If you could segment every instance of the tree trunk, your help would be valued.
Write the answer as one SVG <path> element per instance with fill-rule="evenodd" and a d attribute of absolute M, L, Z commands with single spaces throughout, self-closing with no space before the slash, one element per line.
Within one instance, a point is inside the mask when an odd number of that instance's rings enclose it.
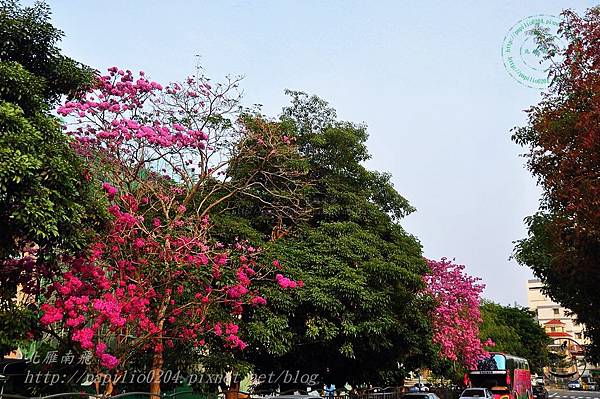
<path fill-rule="evenodd" d="M 102 373 L 96 373 L 97 376 L 95 380 L 95 385 L 96 393 L 97 395 L 101 395 L 104 397 L 109 397 L 111 396 L 114 389 L 114 385 L 112 380 L 109 375 L 107 376 L 106 374 Z M 101 381 L 106 381 L 106 385 L 102 394 L 100 392 Z"/>
<path fill-rule="evenodd" d="M 225 399 L 239 399 L 239 395 L 240 383 L 239 381 L 232 381 L 228 389 L 225 393 Z"/>
<path fill-rule="evenodd" d="M 157 325 L 160 331 L 159 340 L 159 350 L 155 351 L 152 361 L 152 366 L 151 371 L 152 375 L 152 379 L 150 383 L 150 393 L 153 394 L 149 399 L 158 399 L 161 392 L 161 388 L 160 386 L 164 361 L 164 348 L 162 340 L 163 336 L 163 332 L 164 320 L 168 304 L 170 300 L 170 295 L 166 295 L 160 308 L 158 314 L 158 321 Z"/>
<path fill-rule="evenodd" d="M 160 350 L 154 353 L 152 364 L 152 379 L 150 385 L 150 393 L 154 395 L 160 395 L 161 391 L 161 386 L 160 388 L 162 370 L 164 362 L 163 350 L 162 345 Z M 158 396 L 153 396 L 148 399 L 158 399 Z"/>

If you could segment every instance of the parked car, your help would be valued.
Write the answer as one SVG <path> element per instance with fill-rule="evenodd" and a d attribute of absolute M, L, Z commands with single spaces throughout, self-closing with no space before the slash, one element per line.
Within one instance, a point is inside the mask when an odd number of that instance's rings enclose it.
<path fill-rule="evenodd" d="M 548 392 L 544 385 L 538 384 L 539 385 L 535 385 L 532 387 L 534 399 L 548 399 Z"/>
<path fill-rule="evenodd" d="M 479 399 L 492 399 L 493 397 L 492 393 L 489 389 L 485 388 L 467 388 L 461 393 L 460 398 Z"/>
<path fill-rule="evenodd" d="M 413 384 L 415 385 L 408 390 L 411 392 L 428 392 L 429 390 L 429 389 L 425 384 L 421 383 L 420 383 Z"/>
<path fill-rule="evenodd" d="M 545 385 L 545 381 L 543 377 L 538 377 L 535 379 L 535 383 L 538 385 Z"/>
<path fill-rule="evenodd" d="M 598 384 L 595 382 L 596 381 L 583 379 L 579 381 L 581 384 L 581 390 L 588 391 L 597 391 L 598 389 Z"/>
<path fill-rule="evenodd" d="M 582 387 L 581 383 L 577 380 L 573 381 L 572 381 L 567 384 L 567 388 L 570 390 L 581 390 L 582 388 Z"/>
<path fill-rule="evenodd" d="M 409 392 L 404 395 L 404 398 L 411 399 L 440 399 L 435 393 L 429 392 Z"/>

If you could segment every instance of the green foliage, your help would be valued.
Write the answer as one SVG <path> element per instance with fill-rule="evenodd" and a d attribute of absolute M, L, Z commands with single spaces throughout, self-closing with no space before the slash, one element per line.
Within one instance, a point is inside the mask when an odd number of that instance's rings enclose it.
<path fill-rule="evenodd" d="M 21 8 L 16 1 L 2 0 L 0 4 L 0 227 L 0 306 L 1 312 L 0 349 L 3 353 L 13 347 L 32 329 L 33 310 L 23 307 L 13 300 L 18 284 L 30 276 L 7 266 L 4 262 L 22 256 L 24 251 L 34 248 L 38 263 L 50 266 L 59 251 L 76 251 L 82 247 L 90 230 L 101 227 L 104 214 L 99 207 L 102 202 L 84 176 L 83 164 L 71 147 L 68 138 L 61 130 L 59 121 L 50 114 L 52 103 L 62 95 L 71 95 L 94 80 L 91 70 L 62 55 L 56 44 L 63 34 L 51 25 L 49 9 L 46 4 L 38 3 L 31 7 Z"/>
<path fill-rule="evenodd" d="M 34 329 L 36 313 L 26 307 L 10 307 L 7 309 L 0 308 L 0 354 L 7 353 L 15 349 L 15 342 L 26 341 L 32 337 L 27 334 Z"/>
<path fill-rule="evenodd" d="M 56 44 L 64 34 L 50 23 L 50 8 L 46 3 L 38 2 L 30 7 L 21 7 L 16 0 L 0 0 L 0 61 L 18 63 L 43 82 L 42 97 L 50 102 L 56 101 L 64 94 L 74 94 L 91 83 L 94 75 L 93 70 L 61 54 Z M 1 86 L 5 86 L 3 81 Z"/>
<path fill-rule="evenodd" d="M 88 214 L 89 191 L 81 177 L 81 164 L 75 153 L 71 149 L 65 137 L 54 119 L 41 114 L 37 114 L 28 119 L 20 108 L 8 102 L 0 102 L 0 190 L 0 216 L 6 223 L 0 235 L 0 239 L 3 244 L 0 250 L 0 256 L 4 257 L 17 255 L 22 242 L 32 242 L 41 247 L 52 245 L 60 245 L 71 246 L 77 244 L 83 233 L 82 225 Z"/>
<path fill-rule="evenodd" d="M 518 241 L 515 248 L 515 259 L 521 264 L 528 265 L 537 275 L 541 274 L 545 271 L 550 269 L 552 258 L 552 234 L 548 227 L 552 222 L 552 216 L 546 213 L 540 212 L 526 218 L 525 221 L 528 227 L 529 233 L 529 237 Z"/>
<path fill-rule="evenodd" d="M 482 324 L 480 328 L 480 336 L 482 340 L 492 339 L 496 345 L 489 350 L 503 352 L 525 358 L 529 361 L 532 372 L 541 373 L 544 366 L 548 364 L 548 345 L 552 342 L 544 330 L 536 321 L 533 313 L 526 308 L 515 306 L 504 306 L 491 302 L 484 302 L 481 306 Z"/>
<path fill-rule="evenodd" d="M 36 244 L 39 248 L 64 247 L 75 250 L 81 243 L 84 221 L 92 212 L 95 200 L 82 174 L 83 167 L 79 159 L 70 147 L 67 137 L 61 132 L 58 121 L 49 114 L 51 103 L 61 95 L 74 93 L 78 88 L 91 83 L 92 75 L 89 69 L 60 54 L 56 43 L 63 34 L 49 23 L 50 13 L 47 4 L 37 3 L 31 7 L 21 8 L 16 1 L 4 0 L 0 2 L 0 219 L 4 227 L 0 233 L 0 260 L 19 255 L 24 245 Z"/>
<path fill-rule="evenodd" d="M 284 263 L 287 273 L 303 280 L 307 286 L 296 292 L 281 292 L 276 288 L 266 293 L 272 306 L 256 313 L 256 322 L 261 326 L 252 330 L 260 333 L 253 337 L 262 345 L 262 349 L 275 356 L 266 356 L 258 366 L 269 372 L 274 367 L 324 375 L 330 370 L 330 376 L 339 384 L 348 381 L 355 383 L 384 383 L 384 373 L 395 370 L 402 376 L 397 363 L 404 363 L 405 367 L 415 366 L 426 353 L 429 335 L 427 315 L 428 303 L 415 293 L 421 286 L 419 268 L 425 269 L 420 263 L 418 247 L 400 231 L 388 230 L 389 237 L 385 239 L 356 222 L 325 222 L 314 228 L 306 229 L 293 238 L 280 240 L 273 245 L 270 253 Z"/>
<path fill-rule="evenodd" d="M 368 222 L 376 222 L 396 221 L 413 212 L 414 208 L 396 191 L 391 183 L 389 174 L 366 170 L 362 163 L 370 158 L 366 145 L 368 134 L 364 125 L 337 121 L 335 110 L 328 107 L 327 103 L 317 97 L 310 97 L 303 93 L 288 91 L 292 98 L 292 105 L 284 110 L 282 121 L 294 123 L 297 129 L 296 138 L 301 154 L 309 160 L 311 165 L 311 176 L 319 189 L 314 198 L 315 205 L 321 208 L 321 218 L 335 220 L 353 218 L 360 220 L 365 216 Z"/>
<path fill-rule="evenodd" d="M 224 236 L 247 238 L 248 229 L 253 229 L 262 235 L 267 256 L 281 261 L 287 275 L 304 281 L 305 288 L 290 291 L 267 285 L 262 290 L 270 303 L 267 307 L 259 308 L 248 318 L 244 337 L 250 344 L 246 351 L 247 358 L 260 373 L 284 370 L 298 370 L 302 373 L 320 375 L 322 381 L 380 384 L 400 382 L 406 372 L 430 360 L 432 356 L 430 323 L 427 316 L 432 306 L 430 298 L 419 293 L 424 287 L 422 276 L 426 270 L 419 243 L 416 238 L 406 233 L 396 221 L 414 210 L 392 186 L 389 175 L 367 170 L 362 164 L 369 156 L 366 146 L 367 134 L 365 126 L 337 121 L 333 110 L 322 99 L 291 91 L 292 106 L 284 110 L 281 123 L 297 145 L 299 153 L 309 164 L 308 173 L 312 188 L 305 193 L 305 201 L 311 209 L 310 217 L 293 226 L 287 224 L 285 237 L 266 242 L 276 221 L 260 211 L 260 204 L 239 202 L 231 209 L 227 220 L 238 219 L 243 230 L 235 231 L 221 226 Z"/>
<path fill-rule="evenodd" d="M 43 79 L 36 76 L 29 72 L 19 64 L 14 62 L 0 62 L 0 82 L 2 82 L 0 89 L 0 97 L 5 101 L 19 106 L 28 114 L 45 109 L 47 106 L 44 101 L 43 94 L 45 84 Z"/>

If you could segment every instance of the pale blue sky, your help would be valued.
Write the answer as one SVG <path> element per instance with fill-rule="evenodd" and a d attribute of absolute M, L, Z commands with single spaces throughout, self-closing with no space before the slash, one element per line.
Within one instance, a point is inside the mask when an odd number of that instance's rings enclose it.
<path fill-rule="evenodd" d="M 503 38 L 512 25 L 525 17 L 541 14 L 556 15 L 566 7 L 581 11 L 598 3 L 590 1 L 432 1 L 209 1 L 159 0 L 84 1 L 50 0 L 55 24 L 67 33 L 62 45 L 65 53 L 101 71 L 113 65 L 134 70 L 144 69 L 157 82 L 181 79 L 193 71 L 198 53 L 207 74 L 216 80 L 227 74 L 244 74 L 245 104 L 261 103 L 265 113 L 275 116 L 286 103 L 285 88 L 315 93 L 332 103 L 341 119 L 367 123 L 370 132 L 369 147 L 373 157 L 367 166 L 392 173 L 395 187 L 419 210 L 402 222 L 406 229 L 421 239 L 426 257 L 435 258 L 446 256 L 466 265 L 469 273 L 482 277 L 487 287 L 484 296 L 502 303 L 526 303 L 526 279 L 531 277 L 530 271 L 509 260 L 514 241 L 526 235 L 522 219 L 536 210 L 539 192 L 518 156 L 521 150 L 510 141 L 510 129 L 526 120 L 522 110 L 538 101 L 539 93 L 514 81 L 504 68 L 500 51 Z"/>

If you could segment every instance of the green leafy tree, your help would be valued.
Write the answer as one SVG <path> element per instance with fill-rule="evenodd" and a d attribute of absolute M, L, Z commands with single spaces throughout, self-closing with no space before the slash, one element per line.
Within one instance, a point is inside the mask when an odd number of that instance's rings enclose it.
<path fill-rule="evenodd" d="M 391 184 L 389 175 L 366 169 L 363 164 L 369 157 L 366 146 L 367 134 L 365 126 L 336 120 L 336 112 L 321 99 L 297 92 L 289 92 L 293 103 L 285 110 L 278 125 L 297 146 L 299 153 L 307 163 L 310 188 L 306 190 L 306 205 L 311 211 L 301 220 L 283 219 L 276 220 L 261 211 L 260 205 L 252 201 L 236 203 L 224 216 L 230 227 L 224 234 L 263 237 L 268 255 L 283 262 L 287 274 L 306 283 L 303 289 L 283 293 L 265 287 L 270 306 L 255 311 L 247 320 L 248 359 L 259 373 L 274 372 L 277 376 L 283 370 L 299 370 L 299 374 L 319 374 L 319 382 L 380 384 L 401 382 L 406 371 L 418 367 L 433 356 L 430 323 L 427 316 L 432 307 L 431 298 L 423 294 L 424 284 L 422 277 L 427 269 L 418 240 L 405 232 L 399 223 L 400 219 L 414 210 Z M 270 381 L 275 385 L 304 385 L 298 381 L 281 381 Z"/>
<path fill-rule="evenodd" d="M 63 32 L 52 25 L 50 21 L 51 12 L 49 6 L 42 2 L 36 2 L 32 7 L 21 7 L 18 1 L 12 0 L 0 0 L 0 61 L 18 63 L 39 79 L 42 98 L 53 103 L 63 95 L 68 94 L 73 95 L 88 87 L 93 82 L 91 78 L 96 74 L 93 70 L 68 57 L 62 55 L 57 44 L 63 36 Z"/>
<path fill-rule="evenodd" d="M 51 105 L 62 95 L 75 95 L 79 89 L 93 82 L 93 74 L 90 69 L 62 55 L 56 44 L 63 34 L 50 24 L 50 12 L 47 5 L 39 2 L 30 7 L 21 7 L 16 1 L 2 0 L 0 4 L 0 227 L 0 350 L 1 354 L 13 348 L 16 340 L 25 339 L 32 326 L 31 317 L 35 313 L 18 305 L 13 301 L 18 283 L 32 282 L 30 278 L 41 272 L 38 266 L 27 258 L 23 263 L 15 260 L 27 253 L 48 265 L 58 250 L 77 250 L 86 238 L 86 226 L 93 229 L 101 224 L 100 213 L 94 208 L 97 202 L 94 192 L 87 182 L 83 165 L 71 147 L 56 118 L 50 114 Z"/>
<path fill-rule="evenodd" d="M 481 306 L 482 323 L 480 329 L 480 336 L 482 340 L 490 339 L 496 344 L 488 350 L 503 352 L 524 358 L 529 361 L 532 372 L 541 373 L 544 366 L 548 364 L 548 345 L 552 343 L 545 331 L 536 321 L 533 313 L 526 308 L 517 306 L 505 306 L 484 300 Z"/>

